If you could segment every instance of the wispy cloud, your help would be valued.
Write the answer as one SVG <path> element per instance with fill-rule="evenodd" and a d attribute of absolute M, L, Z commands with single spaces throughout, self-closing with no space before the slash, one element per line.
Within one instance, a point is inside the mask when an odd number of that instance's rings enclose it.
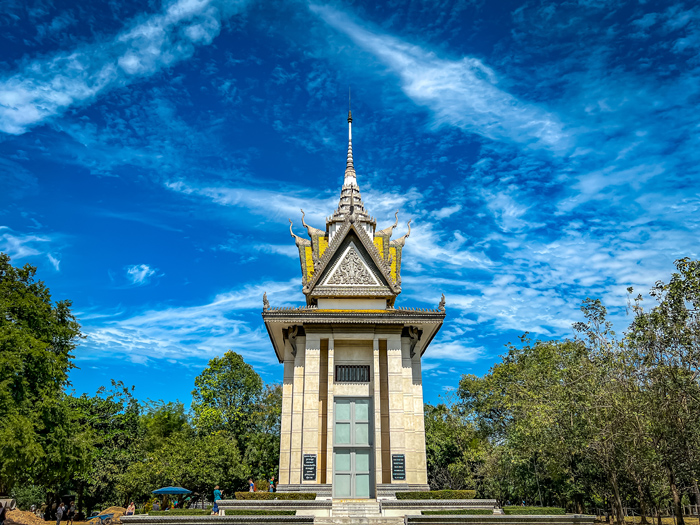
<path fill-rule="evenodd" d="M 248 0 L 178 0 L 167 4 L 160 13 L 142 18 L 111 39 L 44 58 L 26 61 L 20 72 L 12 76 L 0 79 L 0 132 L 20 134 L 54 116 L 61 114 L 72 106 L 89 102 L 101 93 L 151 75 L 192 55 L 197 45 L 208 45 L 219 33 L 222 20 L 240 11 Z"/>
<path fill-rule="evenodd" d="M 60 267 L 60 262 L 62 261 L 56 257 L 54 257 L 50 252 L 47 256 L 49 260 L 49 261 L 55 269 L 57 271 L 59 271 Z"/>
<path fill-rule="evenodd" d="M 298 278 L 288 282 L 268 282 L 242 287 L 238 290 L 219 294 L 210 302 L 200 305 L 151 309 L 132 316 L 119 319 L 100 319 L 100 326 L 86 326 L 84 331 L 89 336 L 85 347 L 79 351 L 77 357 L 81 360 L 98 359 L 104 352 L 140 362 L 165 359 L 192 360 L 205 360 L 231 349 L 240 353 L 247 359 L 265 363 L 277 362 L 270 346 L 269 339 L 258 318 L 253 324 L 246 321 L 245 314 L 252 310 L 262 311 L 262 293 L 267 292 L 271 303 L 278 307 L 291 304 L 296 300 L 295 293 L 299 293 Z"/>
<path fill-rule="evenodd" d="M 428 107 L 434 112 L 436 123 L 446 123 L 494 140 L 526 144 L 530 146 L 562 152 L 570 148 L 570 139 L 562 124 L 556 116 L 535 104 L 519 99 L 500 86 L 497 73 L 477 58 L 465 57 L 460 60 L 441 59 L 434 53 L 373 28 L 362 25 L 346 14 L 330 7 L 313 4 L 309 7 L 328 24 L 339 31 L 343 32 L 357 44 L 374 55 L 400 77 L 403 91 L 416 103 Z"/>
<path fill-rule="evenodd" d="M 131 265 L 126 268 L 126 276 L 132 285 L 140 286 L 148 284 L 153 276 L 156 275 L 157 269 L 153 268 L 146 264 L 140 264 L 136 265 Z"/>
<path fill-rule="evenodd" d="M 0 252 L 4 252 L 14 259 L 19 259 L 42 254 L 48 246 L 51 241 L 50 237 L 43 235 L 18 233 L 6 226 L 0 226 Z"/>

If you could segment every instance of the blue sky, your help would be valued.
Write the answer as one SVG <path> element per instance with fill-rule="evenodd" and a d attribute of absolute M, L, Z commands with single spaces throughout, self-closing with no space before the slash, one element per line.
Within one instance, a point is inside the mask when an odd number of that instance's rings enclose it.
<path fill-rule="evenodd" d="M 676 258 L 698 257 L 700 136 L 700 9 L 695 2 L 588 0 L 561 2 L 412 1 L 311 3 L 301 1 L 193 0 L 134 2 L 74 2 L 9 0 L 0 14 L 0 247 L 17 264 L 34 263 L 57 299 L 71 298 L 88 339 L 76 350 L 75 391 L 92 392 L 113 378 L 135 385 L 138 398 L 190 401 L 193 380 L 211 358 L 232 349 L 242 354 L 268 382 L 282 376 L 260 317 L 263 290 L 274 306 L 303 304 L 298 256 L 287 228 L 290 217 L 300 235 L 300 207 L 309 223 L 320 228 L 337 204 L 345 160 L 348 86 L 352 88 L 354 159 L 365 205 L 384 228 L 399 208 L 403 235 L 409 217 L 413 227 L 404 252 L 403 289 L 397 305 L 435 308 L 443 291 L 447 298 L 448 319 L 424 358 L 425 397 L 433 402 L 465 372 L 484 374 L 503 351 L 503 345 L 527 331 L 544 338 L 569 337 L 584 297 L 602 298 L 620 330 L 626 325 L 626 287 L 646 291 L 657 279 L 668 279 Z"/>

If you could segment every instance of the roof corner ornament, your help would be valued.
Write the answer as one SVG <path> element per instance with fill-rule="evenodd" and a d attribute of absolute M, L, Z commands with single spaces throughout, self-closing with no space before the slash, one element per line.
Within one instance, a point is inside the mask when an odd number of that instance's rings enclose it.
<path fill-rule="evenodd" d="M 401 245 L 402 247 L 405 243 L 406 239 L 410 236 L 411 230 L 411 226 L 412 219 L 410 219 L 407 223 L 408 232 L 403 236 L 397 239 L 396 240 L 397 244 Z"/>
<path fill-rule="evenodd" d="M 418 328 L 413 326 L 408 326 L 408 334 L 411 340 L 410 347 L 410 357 L 413 358 L 415 354 L 415 348 L 421 337 L 421 332 Z"/>
<path fill-rule="evenodd" d="M 306 224 L 304 219 L 305 217 L 305 213 L 303 209 L 300 210 L 302 215 L 301 220 L 303 226 L 307 231 L 310 237 L 311 235 L 310 227 Z"/>
<path fill-rule="evenodd" d="M 295 239 L 295 243 L 299 246 L 299 241 L 303 239 L 293 233 L 293 228 L 292 230 L 293 224 L 291 217 L 289 220 L 290 224 L 290 235 Z"/>
<path fill-rule="evenodd" d="M 288 337 L 290 344 L 292 348 L 292 355 L 296 358 L 297 352 L 297 336 L 299 328 L 296 324 L 289 329 L 288 333 Z"/>
<path fill-rule="evenodd" d="M 268 311 L 270 308 L 270 304 L 268 300 L 266 292 L 264 292 L 263 297 L 263 311 Z"/>
<path fill-rule="evenodd" d="M 441 297 L 441 299 L 439 303 L 438 308 L 440 312 L 445 313 L 445 308 L 446 302 L 444 292 Z"/>

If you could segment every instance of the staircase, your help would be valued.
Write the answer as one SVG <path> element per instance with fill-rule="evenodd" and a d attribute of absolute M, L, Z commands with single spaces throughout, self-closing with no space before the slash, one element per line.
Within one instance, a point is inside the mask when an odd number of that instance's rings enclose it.
<path fill-rule="evenodd" d="M 403 517 L 386 517 L 381 515 L 380 506 L 378 502 L 372 499 L 352 500 L 345 500 L 335 499 L 332 504 L 331 517 L 316 517 L 313 525 L 404 525 L 404 521 Z"/>
<path fill-rule="evenodd" d="M 333 500 L 332 511 L 332 517 L 362 518 L 373 517 L 377 517 L 381 516 L 379 503 L 375 500 Z"/>

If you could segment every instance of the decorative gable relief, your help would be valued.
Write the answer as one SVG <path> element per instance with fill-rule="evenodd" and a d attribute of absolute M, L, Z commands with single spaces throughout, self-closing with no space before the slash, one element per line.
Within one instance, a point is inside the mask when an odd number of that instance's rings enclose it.
<path fill-rule="evenodd" d="M 323 286 L 352 286 L 356 285 L 375 286 L 381 286 L 381 284 L 374 275 L 363 258 L 358 251 L 354 243 L 351 242 L 338 262 L 323 282 Z"/>

